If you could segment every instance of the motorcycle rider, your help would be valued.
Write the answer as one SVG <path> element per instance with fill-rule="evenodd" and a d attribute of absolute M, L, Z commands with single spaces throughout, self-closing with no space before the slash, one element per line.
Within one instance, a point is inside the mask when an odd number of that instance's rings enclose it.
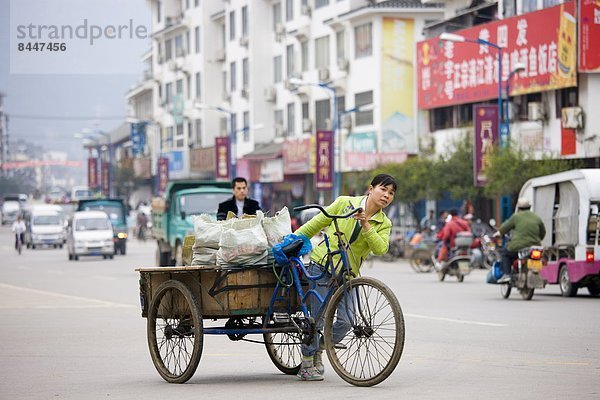
<path fill-rule="evenodd" d="M 11 229 L 12 231 L 15 235 L 15 249 L 18 249 L 18 244 L 20 240 L 21 244 L 25 243 L 24 242 L 24 234 L 26 230 L 26 226 L 21 215 L 18 215 L 16 220 L 13 223 Z"/>
<path fill-rule="evenodd" d="M 517 202 L 517 212 L 504 222 L 494 236 L 500 236 L 504 235 L 512 230 L 513 232 L 511 239 L 502 253 L 502 258 L 503 276 L 498 281 L 498 283 L 505 283 L 510 281 L 511 269 L 512 264 L 518 257 L 518 251 L 531 246 L 540 245 L 546 233 L 545 227 L 541 218 L 531 211 L 530 212 L 531 204 L 527 198 L 519 198 Z"/>
<path fill-rule="evenodd" d="M 438 271 L 441 269 L 442 263 L 448 259 L 450 250 L 455 247 L 455 239 L 458 232 L 470 232 L 471 230 L 468 223 L 458 215 L 457 209 L 450 210 L 451 219 L 447 222 L 437 236 L 442 242 L 442 246 L 439 252 L 437 260 L 436 268 Z"/>

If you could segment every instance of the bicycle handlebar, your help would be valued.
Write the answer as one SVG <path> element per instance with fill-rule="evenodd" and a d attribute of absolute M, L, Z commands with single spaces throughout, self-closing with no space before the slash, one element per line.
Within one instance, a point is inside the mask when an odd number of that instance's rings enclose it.
<path fill-rule="evenodd" d="M 324 207 L 318 204 L 309 204 L 302 206 L 296 207 L 295 206 L 294 211 L 300 211 L 313 208 L 318 209 L 328 218 L 333 219 L 347 218 L 358 212 L 362 212 L 362 207 L 359 207 L 353 210 L 349 213 L 345 215 L 332 215 L 327 212 Z"/>

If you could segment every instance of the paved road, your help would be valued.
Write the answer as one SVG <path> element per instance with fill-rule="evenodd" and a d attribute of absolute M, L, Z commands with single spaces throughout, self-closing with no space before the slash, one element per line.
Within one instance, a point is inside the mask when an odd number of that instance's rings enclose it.
<path fill-rule="evenodd" d="M 207 336 L 200 365 L 194 377 L 185 385 L 166 384 L 155 371 L 147 349 L 145 320 L 140 316 L 136 267 L 153 265 L 155 244 L 130 241 L 127 255 L 110 260 L 92 258 L 68 261 L 65 249 L 26 250 L 19 257 L 11 246 L 12 236 L 7 227 L 1 227 L 0 235 L 0 399 L 160 399 L 233 398 L 256 399 L 288 397 L 315 398 L 433 399 L 600 398 L 600 300 L 584 295 L 571 299 L 562 298 L 556 286 L 535 293 L 533 301 L 525 302 L 515 293 L 508 301 L 501 298 L 498 288 L 484 283 L 485 271 L 475 271 L 461 283 L 451 280 L 440 283 L 433 274 L 417 274 L 402 260 L 395 263 L 376 263 L 363 273 L 384 280 L 399 297 L 406 320 L 406 345 L 400 364 L 389 380 L 374 388 L 357 388 L 344 383 L 329 367 L 324 382 L 299 382 L 293 377 L 283 375 L 271 364 L 263 345 L 231 341 L 221 336 Z"/>

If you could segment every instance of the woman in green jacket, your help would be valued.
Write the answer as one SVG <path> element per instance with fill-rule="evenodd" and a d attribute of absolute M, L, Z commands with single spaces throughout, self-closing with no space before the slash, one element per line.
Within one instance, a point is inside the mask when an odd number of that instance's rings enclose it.
<path fill-rule="evenodd" d="M 339 229 L 344 233 L 346 241 L 351 243 L 348 258 L 353 275 L 358 276 L 361 263 L 371 252 L 378 256 L 388 252 L 391 227 L 391 222 L 383 211 L 393 200 L 397 186 L 393 177 L 386 174 L 381 174 L 372 179 L 367 196 L 340 196 L 330 205 L 326 209 L 330 215 L 342 215 L 360 207 L 362 211 L 354 214 L 352 218 L 338 220 Z M 317 331 L 311 344 L 302 346 L 303 362 L 297 376 L 303 381 L 323 380 L 324 367 L 322 361 L 323 345 L 321 335 L 324 321 L 322 317 L 317 323 Z M 326 234 L 331 238 L 329 244 L 331 251 L 337 250 L 337 241 L 334 235 L 335 229 L 331 219 L 319 213 L 294 233 L 310 238 L 326 227 Z M 308 270 L 311 275 L 320 275 L 325 268 L 327 253 L 326 245 L 322 242 L 312 251 Z M 334 324 L 334 342 L 340 342 L 351 327 L 349 322 L 350 316 L 345 316 L 343 310 L 338 310 L 338 318 Z M 316 290 L 324 298 L 328 290 L 327 283 L 331 276 L 328 270 L 320 280 L 311 282 L 311 288 Z M 316 310 L 321 306 L 315 296 L 309 296 L 309 304 L 311 309 Z M 337 255 L 333 260 L 333 266 L 342 267 Z M 344 308 L 343 301 L 339 307 Z"/>

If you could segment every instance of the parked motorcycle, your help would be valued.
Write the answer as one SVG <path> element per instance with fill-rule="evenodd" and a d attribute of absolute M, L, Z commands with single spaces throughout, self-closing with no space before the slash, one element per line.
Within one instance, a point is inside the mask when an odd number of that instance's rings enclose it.
<path fill-rule="evenodd" d="M 448 260 L 441 263 L 438 272 L 438 279 L 443 282 L 446 276 L 455 276 L 459 282 L 464 282 L 464 277 L 470 273 L 472 268 L 471 257 L 471 246 L 474 240 L 472 232 L 459 232 L 455 239 L 455 247 L 450 252 Z"/>
<path fill-rule="evenodd" d="M 381 256 L 382 261 L 390 262 L 395 260 L 404 256 L 404 246 L 405 248 L 404 240 L 404 236 L 400 230 L 394 227 L 391 232 L 389 245 L 389 249 L 387 253 Z"/>
<path fill-rule="evenodd" d="M 517 288 L 524 300 L 531 300 L 534 294 L 535 289 L 541 289 L 545 287 L 547 281 L 541 277 L 539 273 L 543 266 L 542 258 L 544 250 L 542 246 L 533 246 L 518 251 L 518 258 L 513 264 L 509 282 L 501 284 L 501 294 L 505 299 L 509 298 L 513 287 Z"/>

